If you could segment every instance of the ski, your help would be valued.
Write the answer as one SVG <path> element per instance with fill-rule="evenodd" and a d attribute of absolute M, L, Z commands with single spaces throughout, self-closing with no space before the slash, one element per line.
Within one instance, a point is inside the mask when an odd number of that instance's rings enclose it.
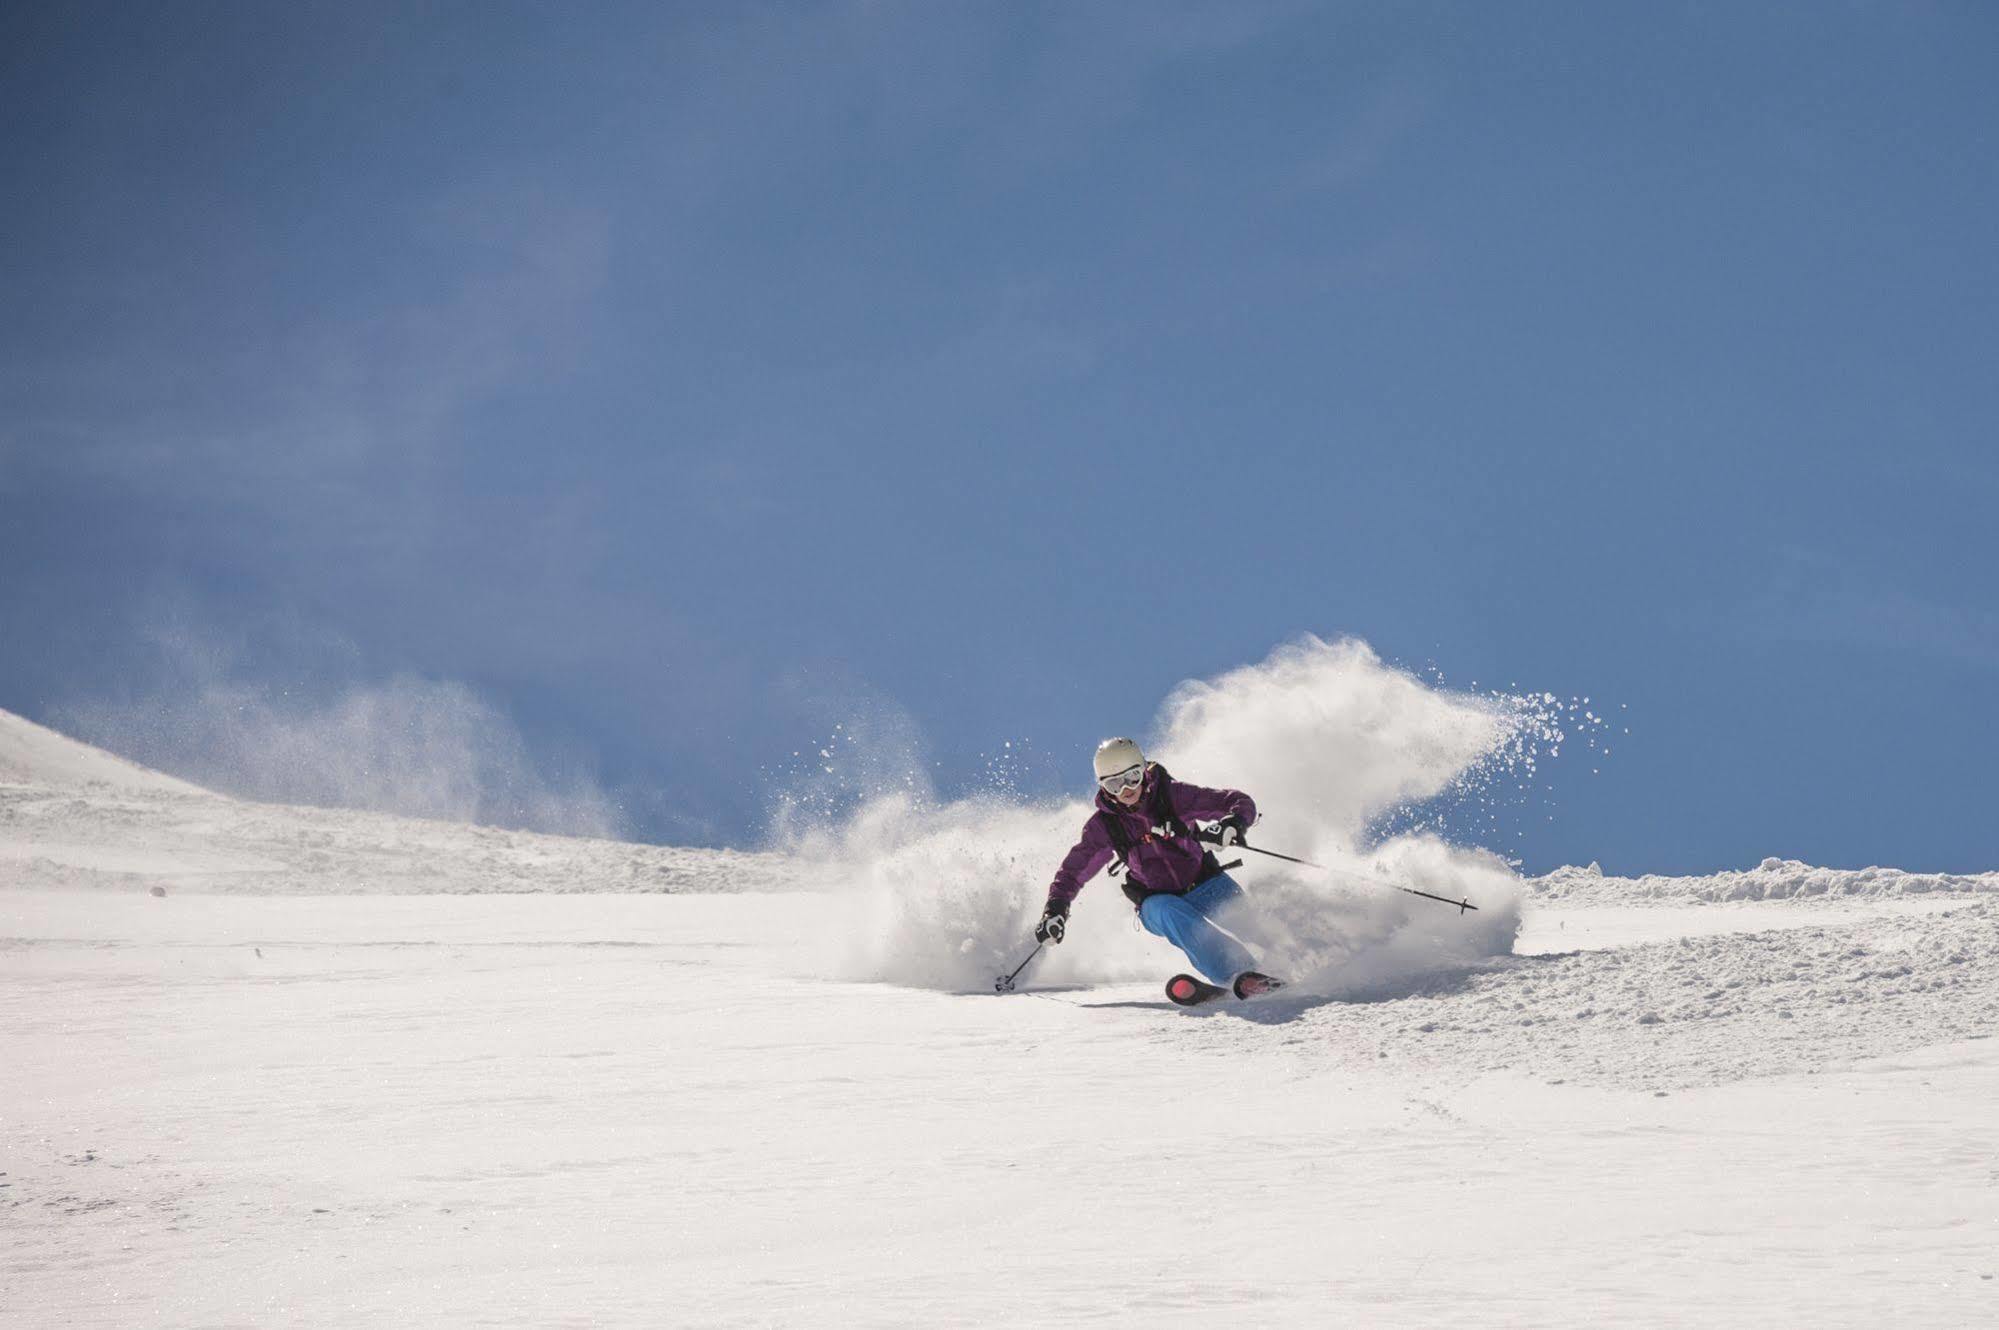
<path fill-rule="evenodd" d="M 1166 983 L 1166 995 L 1174 1004 L 1190 1007 L 1199 1005 L 1230 994 L 1230 990 L 1183 973 L 1174 976 Z"/>

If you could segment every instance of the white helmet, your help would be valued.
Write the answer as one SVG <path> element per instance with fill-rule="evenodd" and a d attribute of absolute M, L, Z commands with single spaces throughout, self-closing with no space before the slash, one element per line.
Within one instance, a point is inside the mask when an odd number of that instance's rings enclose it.
<path fill-rule="evenodd" d="M 1097 748 L 1094 759 L 1094 772 L 1101 787 L 1110 779 L 1136 770 L 1136 777 L 1142 778 L 1145 760 L 1139 745 L 1131 738 L 1115 737 L 1104 740 Z"/>

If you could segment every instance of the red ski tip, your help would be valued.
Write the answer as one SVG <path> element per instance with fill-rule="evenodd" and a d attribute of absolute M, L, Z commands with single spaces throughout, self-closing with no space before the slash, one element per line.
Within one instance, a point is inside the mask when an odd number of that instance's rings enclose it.
<path fill-rule="evenodd" d="M 1174 1003 L 1183 1006 L 1197 1006 L 1227 994 L 1229 989 L 1206 983 L 1190 975 L 1180 974 L 1168 980 L 1166 986 L 1166 996 Z"/>

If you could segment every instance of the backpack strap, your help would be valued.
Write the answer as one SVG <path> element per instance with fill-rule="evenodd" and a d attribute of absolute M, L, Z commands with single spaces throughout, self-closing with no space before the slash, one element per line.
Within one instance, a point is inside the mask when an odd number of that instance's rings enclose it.
<path fill-rule="evenodd" d="M 1171 781 L 1170 773 L 1161 765 L 1154 764 L 1158 779 L 1155 788 L 1152 802 L 1147 811 L 1153 828 L 1164 827 L 1170 836 L 1177 838 L 1188 837 L 1191 833 L 1190 828 L 1179 818 L 1170 801 L 1169 788 Z"/>
<path fill-rule="evenodd" d="M 1152 829 L 1162 828 L 1170 835 L 1176 837 L 1188 835 L 1189 830 L 1173 811 L 1167 791 L 1170 775 L 1163 766 L 1153 763 L 1153 770 L 1158 774 L 1151 795 L 1141 809 Z M 1098 815 L 1103 821 L 1115 855 L 1114 861 L 1108 870 L 1114 877 L 1128 870 L 1128 858 L 1135 844 L 1120 814 L 1099 810 Z"/>
<path fill-rule="evenodd" d="M 1128 861 L 1135 844 L 1120 815 L 1100 811 L 1115 857 L 1107 871 L 1114 877 L 1122 874 L 1127 878 L 1121 887 L 1136 909 L 1149 896 L 1159 894 L 1130 878 Z M 1191 830 L 1172 808 L 1169 792 L 1170 774 L 1161 764 L 1153 763 L 1156 778 L 1151 796 L 1142 807 L 1151 828 L 1145 839 L 1152 839 L 1154 830 L 1173 838 L 1191 837 Z M 1212 854 L 1204 852 L 1203 880 L 1218 870 Z"/>
<path fill-rule="evenodd" d="M 1114 860 L 1107 870 L 1114 877 L 1123 874 L 1127 868 L 1127 861 L 1134 844 L 1120 816 L 1099 810 L 1097 815 L 1103 822 L 1114 853 Z"/>

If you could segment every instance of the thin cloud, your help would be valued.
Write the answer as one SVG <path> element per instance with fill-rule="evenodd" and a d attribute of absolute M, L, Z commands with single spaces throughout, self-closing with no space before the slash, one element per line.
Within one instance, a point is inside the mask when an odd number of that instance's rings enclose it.
<path fill-rule="evenodd" d="M 1988 668 L 1999 666 L 1999 614 L 1981 607 L 1954 605 L 1927 598 L 1858 571 L 1833 555 L 1800 547 L 1787 549 L 1777 570 L 1746 610 L 1753 634 L 1780 641 L 1846 644 L 1895 651 L 1910 651 Z"/>

